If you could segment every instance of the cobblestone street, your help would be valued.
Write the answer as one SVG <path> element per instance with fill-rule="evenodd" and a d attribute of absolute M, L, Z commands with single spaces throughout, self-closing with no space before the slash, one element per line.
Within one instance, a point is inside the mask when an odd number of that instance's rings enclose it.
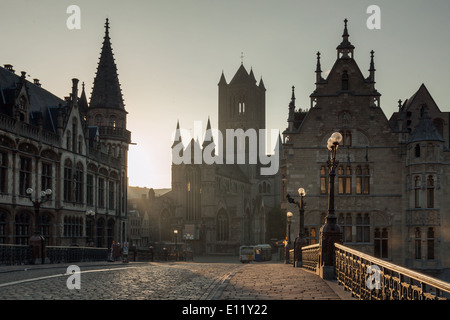
<path fill-rule="evenodd" d="M 341 298 L 326 282 L 310 272 L 275 261 L 273 262 L 242 264 L 229 258 L 220 260 L 202 259 L 192 262 L 140 262 L 125 264 L 119 262 L 109 263 L 80 263 L 80 289 L 68 289 L 67 284 L 70 275 L 66 274 L 67 265 L 53 265 L 0 267 L 0 299 L 5 300 L 167 300 L 238 300 L 265 299 L 278 300 L 282 299 L 333 300 Z M 340 286 L 337 290 L 344 291 Z"/>

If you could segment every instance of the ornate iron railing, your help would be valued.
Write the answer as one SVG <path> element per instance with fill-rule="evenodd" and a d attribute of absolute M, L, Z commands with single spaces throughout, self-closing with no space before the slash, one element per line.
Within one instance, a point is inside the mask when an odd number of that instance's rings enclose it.
<path fill-rule="evenodd" d="M 314 244 L 308 246 L 302 247 L 302 267 L 306 268 L 315 272 L 317 272 L 317 271 L 319 267 L 319 263 L 320 245 L 318 244 Z"/>
<path fill-rule="evenodd" d="M 393 264 L 339 244 L 335 244 L 336 256 L 336 274 L 338 283 L 344 286 L 344 289 L 350 291 L 354 297 L 364 300 L 442 300 L 450 298 L 450 284 L 409 269 Z"/>

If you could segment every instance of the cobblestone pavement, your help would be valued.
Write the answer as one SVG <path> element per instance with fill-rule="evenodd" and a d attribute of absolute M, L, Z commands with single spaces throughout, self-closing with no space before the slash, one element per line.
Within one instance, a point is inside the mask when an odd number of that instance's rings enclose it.
<path fill-rule="evenodd" d="M 313 273 L 278 262 L 253 263 L 244 265 L 240 263 L 234 258 L 226 260 L 199 259 L 193 262 L 140 262 L 125 264 L 119 262 L 109 263 L 79 263 L 81 289 L 68 289 L 67 284 L 70 275 L 66 274 L 67 265 L 54 265 L 7 267 L 0 267 L 0 300 L 161 300 L 228 300 L 251 299 L 341 299 L 327 283 Z"/>

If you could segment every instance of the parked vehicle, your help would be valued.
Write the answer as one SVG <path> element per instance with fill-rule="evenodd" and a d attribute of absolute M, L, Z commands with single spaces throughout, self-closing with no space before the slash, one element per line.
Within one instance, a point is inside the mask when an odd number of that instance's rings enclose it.
<path fill-rule="evenodd" d="M 272 247 L 268 244 L 259 244 L 255 246 L 254 245 L 255 251 L 255 255 L 258 256 L 259 254 L 259 257 L 256 257 L 256 261 L 268 261 L 272 260 Z"/>
<path fill-rule="evenodd" d="M 255 252 L 255 248 L 254 246 L 250 246 L 246 245 L 248 246 L 241 246 L 239 252 L 240 258 L 240 262 L 244 263 L 248 263 L 254 260 Z"/>

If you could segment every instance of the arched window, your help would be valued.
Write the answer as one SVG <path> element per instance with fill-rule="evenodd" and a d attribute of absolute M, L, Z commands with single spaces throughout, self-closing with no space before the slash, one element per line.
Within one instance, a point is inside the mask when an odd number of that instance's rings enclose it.
<path fill-rule="evenodd" d="M 41 214 L 40 221 L 40 234 L 44 237 L 46 244 L 46 245 L 50 245 L 51 233 L 50 234 L 51 228 L 50 230 L 51 222 L 51 218 L 49 215 L 45 214 Z"/>
<path fill-rule="evenodd" d="M 200 188 L 201 190 L 200 172 L 199 168 L 195 167 L 188 167 L 186 171 L 186 183 L 187 187 L 186 192 L 186 217 L 187 221 L 195 220 L 200 217 L 201 212 L 200 200 L 201 202 L 201 195 Z"/>
<path fill-rule="evenodd" d="M 352 171 L 350 166 L 345 167 L 345 174 L 344 171 L 344 167 L 339 165 L 338 170 L 338 176 L 339 174 L 338 181 L 338 190 L 339 194 L 351 194 L 352 184 Z"/>

